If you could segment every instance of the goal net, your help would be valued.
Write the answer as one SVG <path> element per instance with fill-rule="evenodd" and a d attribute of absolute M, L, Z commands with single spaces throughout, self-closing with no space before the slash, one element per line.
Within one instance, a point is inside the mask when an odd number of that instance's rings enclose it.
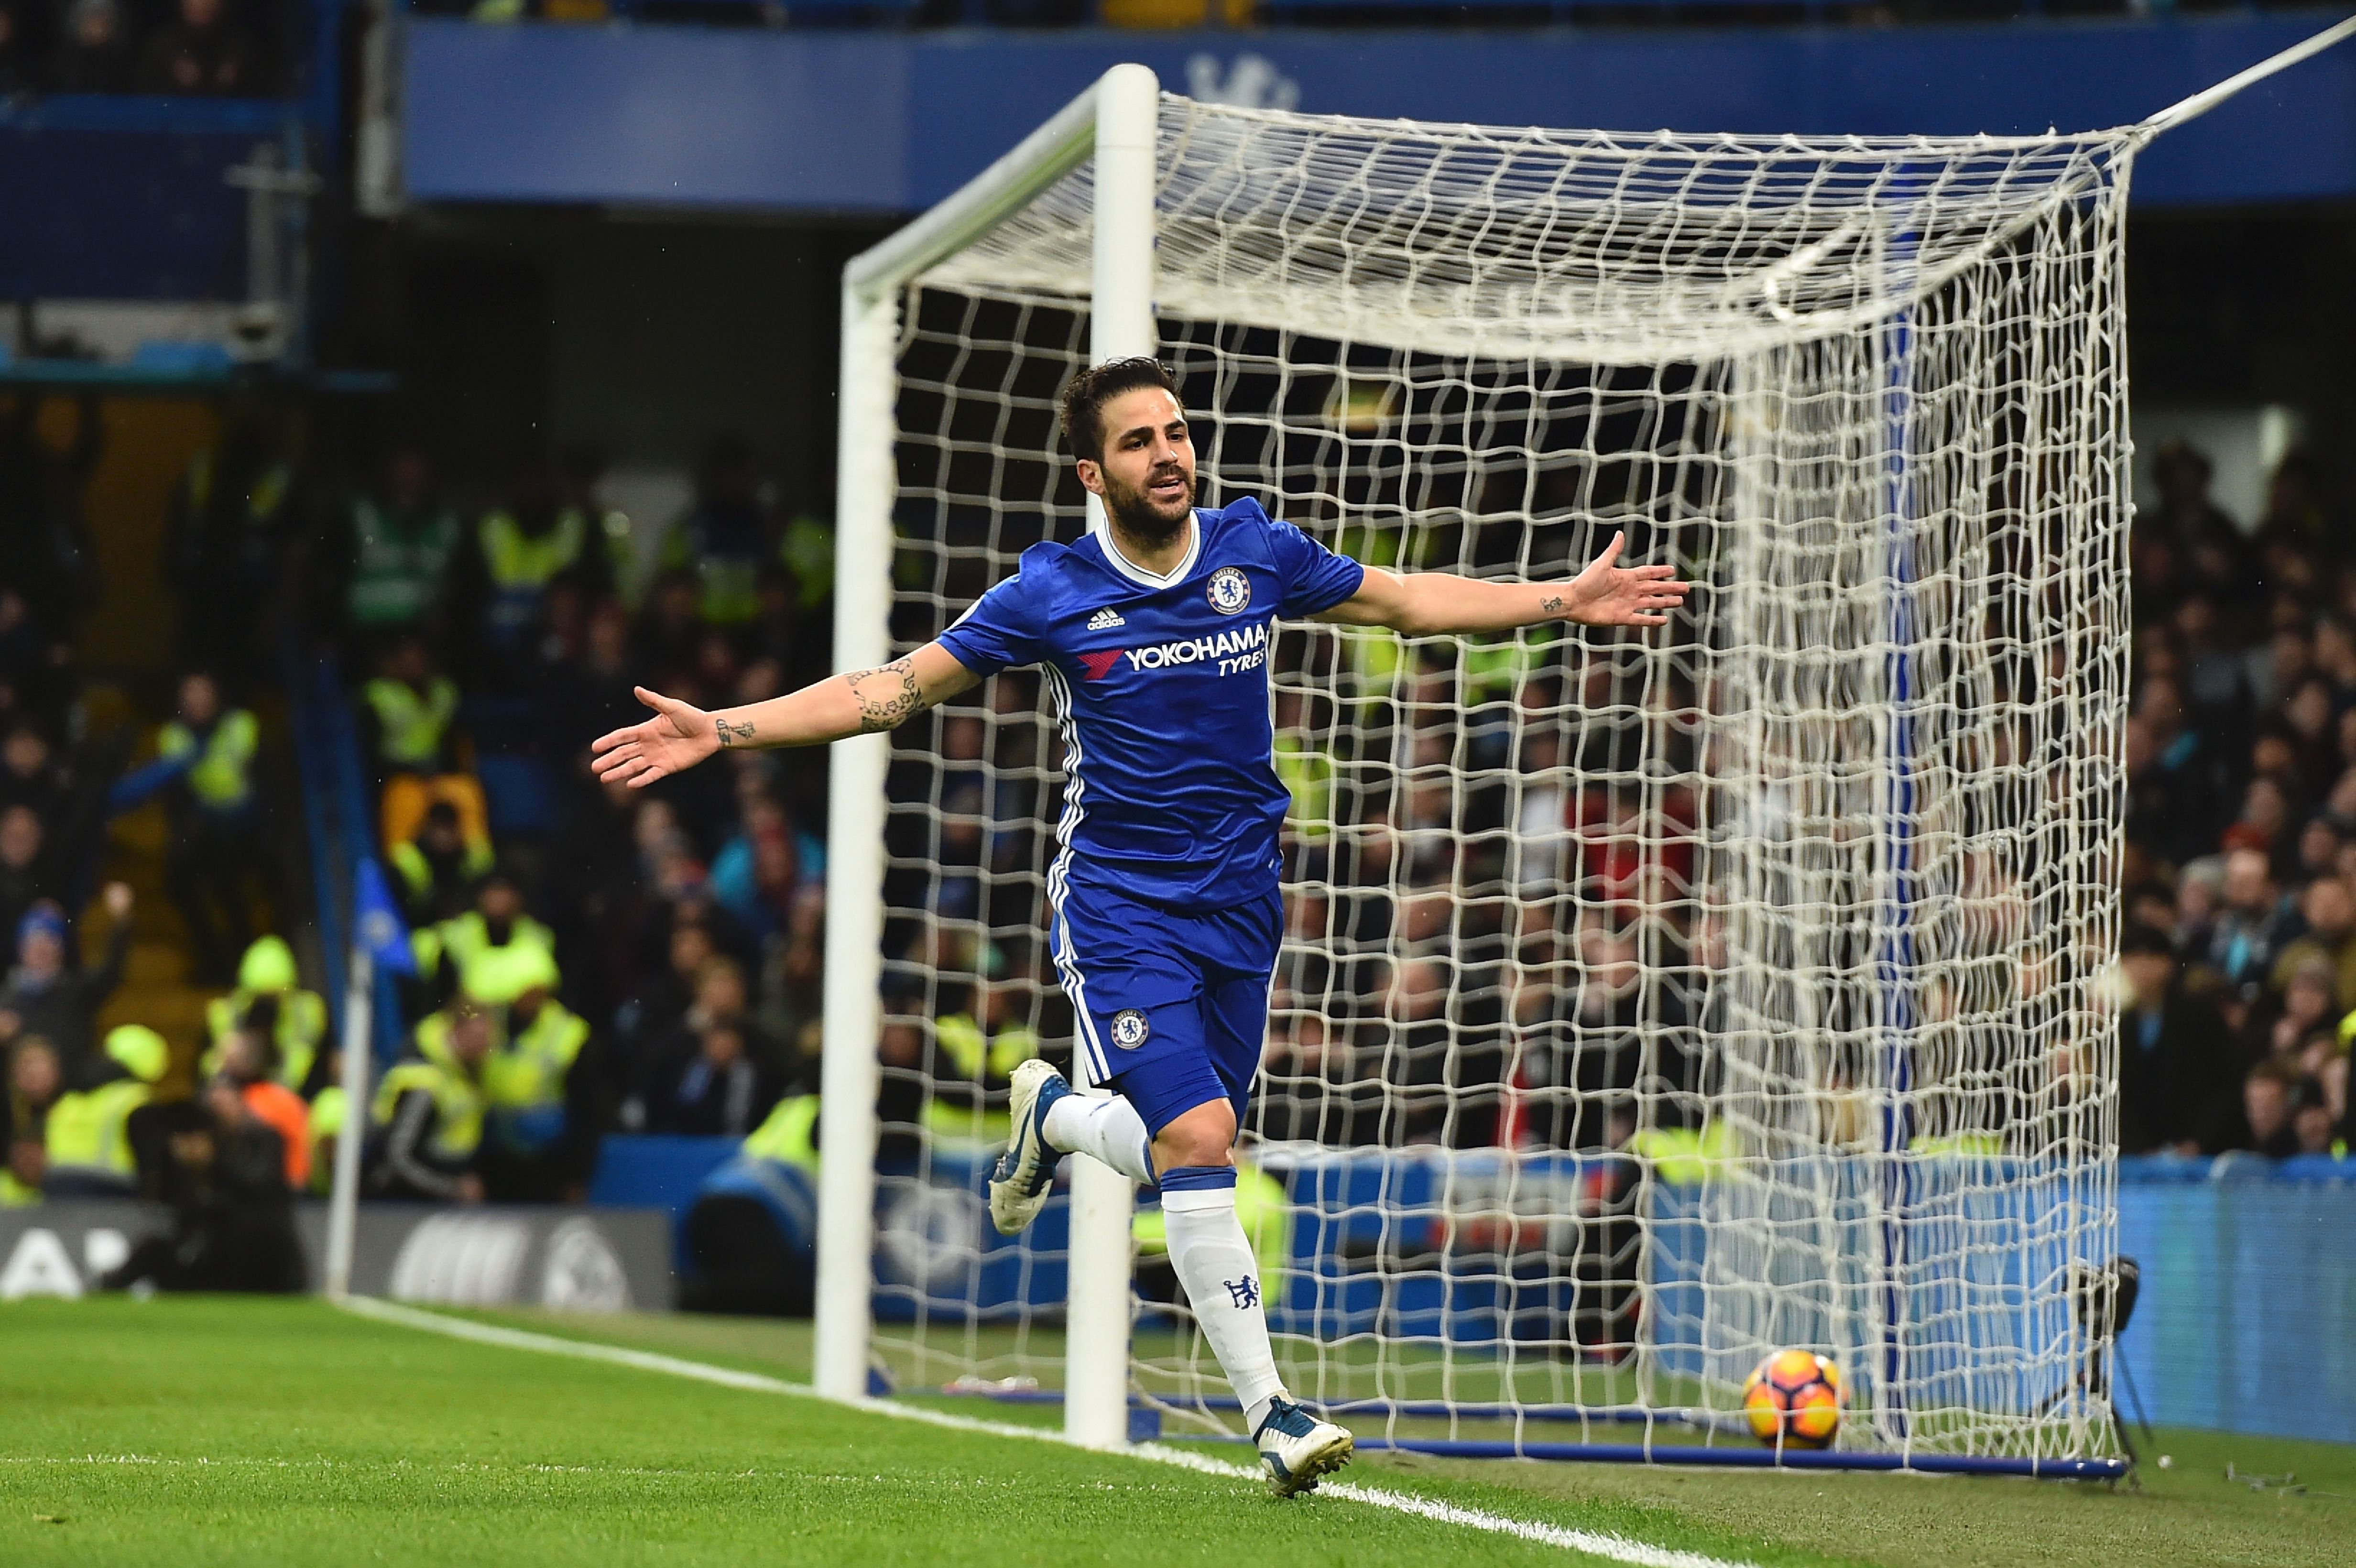
<path fill-rule="evenodd" d="M 1832 1356 L 1847 1384 L 1837 1456 L 2011 1466 L 2114 1456 L 2105 1375 L 2115 1132 L 2115 956 L 2126 655 L 2127 435 L 2120 240 L 2133 132 L 2008 139 L 1636 136 L 1311 117 L 1163 99 L 1159 111 L 1151 299 L 1196 434 L 1207 507 L 1248 495 L 1341 552 L 1383 566 L 1511 580 L 1566 577 L 1624 531 L 1629 561 L 1674 561 L 1698 587 L 1672 626 L 1641 635 L 1551 627 L 1478 638 L 1285 625 L 1268 660 L 1287 823 L 1285 941 L 1243 1154 L 1245 1208 L 1290 1388 L 1373 1439 L 1464 1452 L 1760 1452 L 1739 1416 L 1745 1375 L 1776 1348 Z M 980 1185 L 1002 1131 L 1003 1075 L 1025 1053 L 1068 1059 L 1073 1029 L 1043 939 L 1063 779 L 1054 697 L 1033 671 L 1010 671 L 893 735 L 883 781 L 881 1116 L 873 1303 L 877 1355 L 903 1381 L 1060 1385 L 1069 1275 L 1063 1200 L 1019 1243 L 990 1231 Z M 1054 417 L 1060 388 L 1089 358 L 1095 165 L 1080 157 L 891 289 L 891 651 L 936 636 L 1039 539 L 1076 539 L 1089 521 Z M 1232 1401 L 1158 1254 L 1149 1192 L 1138 1228 L 1130 1390 L 1177 1434 L 1237 1429 Z"/>

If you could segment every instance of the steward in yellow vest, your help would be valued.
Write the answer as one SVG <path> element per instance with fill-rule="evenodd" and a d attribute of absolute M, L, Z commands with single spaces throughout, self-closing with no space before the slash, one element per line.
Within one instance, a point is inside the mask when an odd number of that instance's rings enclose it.
<path fill-rule="evenodd" d="M 477 525 L 476 544 L 487 592 L 483 629 L 489 646 L 499 654 L 519 651 L 541 624 L 549 588 L 561 577 L 581 580 L 584 589 L 594 594 L 608 583 L 606 540 L 584 508 L 560 504 L 549 468 L 535 460 L 520 472 L 510 506 L 487 513 Z"/>
<path fill-rule="evenodd" d="M 594 1160 L 599 1118 L 592 1095 L 597 1078 L 594 1071 L 578 1071 L 592 1034 L 588 1023 L 555 999 L 558 974 L 552 957 L 533 947 L 534 957 L 517 965 L 523 988 L 508 1006 L 504 1040 L 485 1060 L 481 1076 L 488 1112 L 482 1169 L 489 1196 L 500 1201 L 577 1201 L 584 1193 Z"/>
<path fill-rule="evenodd" d="M 555 943 L 551 930 L 523 912 L 523 897 L 512 876 L 495 871 L 480 887 L 473 911 L 412 933 L 412 946 L 422 979 L 448 986 L 487 1005 L 505 1007 L 528 990 L 543 970 L 554 969 Z"/>
<path fill-rule="evenodd" d="M 494 867 L 493 848 L 487 837 L 471 839 L 464 833 L 457 807 L 446 799 L 436 799 L 426 809 L 413 836 L 391 845 L 387 859 L 399 880 L 399 891 L 412 928 L 428 926 L 456 915 L 470 902 L 466 891 Z"/>
<path fill-rule="evenodd" d="M 209 1077 L 220 1070 L 221 1054 L 230 1037 L 242 1028 L 266 1029 L 277 1048 L 279 1058 L 278 1082 L 300 1093 L 308 1086 L 328 1024 L 328 1011 L 323 997 L 299 987 L 295 959 L 284 940 L 270 933 L 256 940 L 241 959 L 236 989 L 208 1003 L 206 1016 L 209 1043 L 198 1067 L 201 1076 Z"/>
<path fill-rule="evenodd" d="M 1012 1072 L 1022 1061 L 1041 1055 L 1040 1038 L 1025 1024 L 1012 1017 L 1012 992 L 1002 982 L 977 980 L 969 1009 L 938 1019 L 935 1024 L 933 1048 L 926 1075 L 933 1094 L 925 1110 L 925 1124 L 935 1138 L 986 1146 L 1003 1145 L 1012 1131 L 1007 1108 Z"/>
<path fill-rule="evenodd" d="M 371 1195 L 443 1201 L 481 1201 L 485 1191 L 477 1168 L 488 1104 L 482 1078 L 483 1065 L 498 1043 L 498 1020 L 493 1009 L 464 997 L 420 1022 L 413 1036 L 414 1054 L 391 1067 L 379 1084 L 370 1110 L 374 1148 L 364 1187 Z"/>
<path fill-rule="evenodd" d="M 370 754 L 380 776 L 406 773 L 432 775 L 458 770 L 453 727 L 459 701 L 458 689 L 450 679 L 434 672 L 423 639 L 409 635 L 397 644 L 384 662 L 380 675 L 361 688 L 365 715 L 373 731 Z"/>
<path fill-rule="evenodd" d="M 152 1101 L 154 1084 L 164 1076 L 169 1063 L 169 1049 L 163 1037 L 145 1026 L 128 1025 L 111 1030 L 102 1048 L 115 1076 L 85 1092 L 62 1095 L 49 1109 L 45 1134 L 47 1172 L 43 1190 L 49 1197 L 131 1197 L 138 1191 L 138 1170 L 127 1125 L 132 1113 Z"/>
<path fill-rule="evenodd" d="M 240 708 L 220 711 L 218 690 L 209 676 L 192 675 L 182 680 L 180 716 L 163 725 L 156 736 L 158 759 L 186 765 L 181 780 L 196 808 L 226 817 L 241 815 L 252 804 L 252 764 L 259 744 L 259 724 L 252 712 Z"/>
<path fill-rule="evenodd" d="M 799 1094 L 781 1099 L 758 1128 L 745 1137 L 741 1149 L 744 1156 L 793 1166 L 815 1179 L 818 1172 L 817 1131 L 819 1100 L 817 1094 Z"/>

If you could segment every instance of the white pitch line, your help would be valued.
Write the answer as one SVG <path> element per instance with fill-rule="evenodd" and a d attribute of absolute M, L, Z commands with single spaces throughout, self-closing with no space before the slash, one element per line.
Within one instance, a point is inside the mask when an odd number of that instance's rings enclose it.
<path fill-rule="evenodd" d="M 621 1346 L 572 1339 L 445 1316 L 369 1297 L 346 1296 L 334 1304 L 360 1317 L 474 1342 L 633 1368 L 744 1391 L 813 1399 L 822 1398 L 808 1384 Z M 1752 1563 L 1661 1547 L 1613 1533 L 1585 1531 L 1526 1520 L 1409 1493 L 1345 1482 L 1325 1482 L 1317 1495 L 1584 1553 L 1641 1568 L 1756 1568 Z M 994 1422 L 884 1400 L 861 1399 L 851 1406 L 884 1416 L 965 1432 L 1060 1444 L 1066 1440 L 1051 1429 Z M 1260 1470 L 1154 1443 L 1109 1451 L 1136 1459 L 1258 1484 L 1264 1480 Z"/>

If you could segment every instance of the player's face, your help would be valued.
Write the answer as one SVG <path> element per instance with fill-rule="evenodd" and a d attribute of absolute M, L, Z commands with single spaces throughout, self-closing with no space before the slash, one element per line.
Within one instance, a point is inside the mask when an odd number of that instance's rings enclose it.
<path fill-rule="evenodd" d="M 1183 527 L 1194 503 L 1196 461 L 1184 413 L 1173 393 L 1157 387 L 1134 389 L 1113 399 L 1102 411 L 1104 456 L 1099 463 L 1083 459 L 1077 466 L 1084 485 L 1103 498 L 1107 510 L 1126 532 L 1148 539 L 1168 539 Z"/>

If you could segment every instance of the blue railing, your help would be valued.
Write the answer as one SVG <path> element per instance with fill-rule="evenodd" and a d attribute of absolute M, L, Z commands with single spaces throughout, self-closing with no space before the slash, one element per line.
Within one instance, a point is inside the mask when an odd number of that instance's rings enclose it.
<path fill-rule="evenodd" d="M 355 933 L 351 915 L 361 861 L 377 858 L 377 831 L 348 705 L 335 661 L 323 657 L 306 663 L 291 653 L 285 658 L 286 687 L 290 694 L 305 831 L 311 857 L 315 919 L 321 941 L 334 1025 L 341 1040 L 348 979 L 348 956 Z M 380 1064 L 397 1058 L 405 1044 L 406 1032 L 397 978 L 380 966 L 375 971 L 370 1012 L 374 1054 Z"/>

